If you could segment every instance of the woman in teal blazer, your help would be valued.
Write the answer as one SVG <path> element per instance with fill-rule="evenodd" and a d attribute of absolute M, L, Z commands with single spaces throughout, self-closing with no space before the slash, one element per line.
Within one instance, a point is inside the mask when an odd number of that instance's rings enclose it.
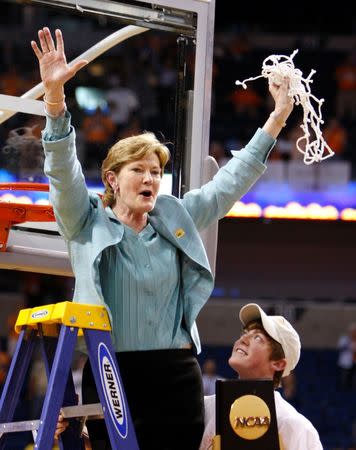
<path fill-rule="evenodd" d="M 45 154 L 45 172 L 50 182 L 50 195 L 60 232 L 66 240 L 75 278 L 74 302 L 105 304 L 111 315 L 113 340 L 127 397 L 139 444 L 141 450 L 194 449 L 199 447 L 204 425 L 202 381 L 196 354 L 200 352 L 200 341 L 195 321 L 199 312 L 208 299 L 213 288 L 213 277 L 199 232 L 215 221 L 225 216 L 237 200 L 246 193 L 266 169 L 265 162 L 277 138 L 294 105 L 288 95 L 288 79 L 284 80 L 280 86 L 270 84 L 270 90 L 275 102 L 275 109 L 262 128 L 258 130 L 244 149 L 232 152 L 232 158 L 206 185 L 186 193 L 182 199 L 167 195 L 158 195 L 164 167 L 169 157 L 168 149 L 151 133 L 130 137 L 116 143 L 110 150 L 102 166 L 102 177 L 105 187 L 104 199 L 88 191 L 75 148 L 75 131 L 70 123 L 71 117 L 65 106 L 64 85 L 87 61 L 79 61 L 71 68 L 67 65 L 61 32 L 56 29 L 56 43 L 47 27 L 39 31 L 39 46 L 32 40 L 32 47 L 39 61 L 41 77 L 44 84 L 47 121 L 42 135 Z M 92 448 L 102 450 L 110 447 L 104 424 L 92 421 L 88 426 Z M 82 388 L 84 404 L 98 401 L 89 363 L 84 368 Z"/>

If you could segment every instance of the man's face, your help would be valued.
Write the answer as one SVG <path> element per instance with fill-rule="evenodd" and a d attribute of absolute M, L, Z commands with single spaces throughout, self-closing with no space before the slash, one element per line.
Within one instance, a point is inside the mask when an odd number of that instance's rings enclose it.
<path fill-rule="evenodd" d="M 262 331 L 258 329 L 253 329 L 245 332 L 235 343 L 233 347 L 231 356 L 229 360 L 229 365 L 239 374 L 240 378 L 248 379 L 261 378 L 265 378 L 272 379 L 275 372 L 274 362 L 270 360 L 271 350 L 271 342 L 269 337 Z"/>

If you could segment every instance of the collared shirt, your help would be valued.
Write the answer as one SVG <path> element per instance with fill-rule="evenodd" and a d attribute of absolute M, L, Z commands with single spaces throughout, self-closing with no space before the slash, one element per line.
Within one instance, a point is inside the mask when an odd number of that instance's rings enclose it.
<path fill-rule="evenodd" d="M 180 348 L 189 346 L 192 342 L 188 333 L 182 325 L 183 315 L 183 304 L 181 300 L 179 255 L 176 247 L 154 230 L 153 226 L 149 223 L 139 234 L 124 224 L 124 234 L 122 240 L 115 246 L 109 247 L 103 252 L 99 266 L 101 284 L 104 297 L 110 309 L 115 323 L 113 327 L 113 340 L 118 351 L 150 350 L 155 349 Z M 111 219 L 118 222 L 111 209 L 106 207 Z"/>
<path fill-rule="evenodd" d="M 154 230 L 150 223 L 138 234 L 129 227 L 123 224 L 125 230 L 121 242 L 115 246 L 108 247 L 102 254 L 99 266 L 100 280 L 105 302 L 109 307 L 112 315 L 112 334 L 115 351 L 151 350 L 173 348 L 186 348 L 192 344 L 191 336 L 183 326 L 183 304 L 181 300 L 179 255 L 176 247 Z M 68 135 L 70 128 L 70 115 L 67 111 L 62 117 L 55 119 L 48 116 L 44 139 L 48 141 L 58 140 Z M 118 222 L 117 218 L 109 207 L 105 209 L 112 220 Z"/>

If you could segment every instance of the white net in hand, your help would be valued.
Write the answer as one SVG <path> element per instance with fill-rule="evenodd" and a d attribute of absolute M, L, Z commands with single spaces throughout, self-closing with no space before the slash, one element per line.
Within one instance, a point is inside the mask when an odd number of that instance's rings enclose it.
<path fill-rule="evenodd" d="M 299 50 L 295 50 L 290 56 L 280 55 L 271 55 L 263 61 L 261 75 L 243 80 L 242 82 L 237 80 L 236 84 L 242 86 L 245 90 L 247 87 L 246 82 L 255 80 L 262 77 L 268 78 L 270 82 L 280 85 L 285 76 L 289 78 L 289 90 L 288 95 L 293 98 L 295 104 L 303 107 L 303 124 L 300 126 L 305 134 L 297 140 L 296 144 L 297 150 L 304 154 L 304 163 L 308 165 L 325 159 L 334 155 L 333 151 L 326 142 L 323 137 L 320 127 L 323 123 L 321 109 L 324 99 L 319 99 L 312 94 L 310 86 L 313 82 L 312 77 L 316 71 L 312 70 L 307 78 L 303 78 L 303 74 L 301 70 L 295 68 L 293 59 Z M 312 103 L 314 101 L 317 106 L 317 113 L 315 110 Z"/>

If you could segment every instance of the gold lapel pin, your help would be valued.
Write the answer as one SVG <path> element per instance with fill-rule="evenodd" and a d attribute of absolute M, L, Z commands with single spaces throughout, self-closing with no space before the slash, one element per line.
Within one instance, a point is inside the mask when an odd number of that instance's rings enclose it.
<path fill-rule="evenodd" d="M 178 228 L 175 232 L 175 236 L 178 238 L 180 238 L 184 236 L 185 234 L 185 233 L 184 229 L 180 228 Z"/>

